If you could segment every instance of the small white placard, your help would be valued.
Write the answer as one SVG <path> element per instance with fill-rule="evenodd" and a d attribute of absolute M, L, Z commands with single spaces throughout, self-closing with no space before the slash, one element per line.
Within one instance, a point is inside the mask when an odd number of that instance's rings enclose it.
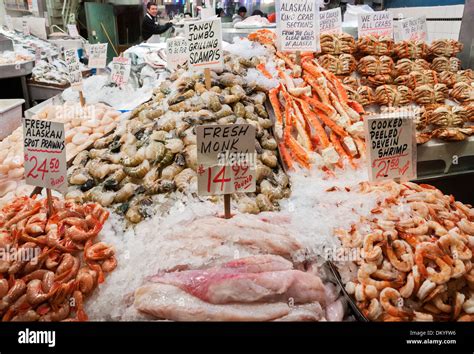
<path fill-rule="evenodd" d="M 63 193 L 67 192 L 67 180 L 66 178 L 67 166 L 65 146 L 65 132 L 63 123 L 52 122 L 39 119 L 32 119 L 24 118 L 23 123 L 24 147 L 24 163 L 26 183 L 35 186 L 53 189 Z"/>
<path fill-rule="evenodd" d="M 416 143 L 414 117 L 413 112 L 398 112 L 384 114 L 367 116 L 365 120 L 365 129 L 366 135 L 369 175 L 370 181 L 379 181 L 389 179 L 409 180 L 416 178 Z"/>
<path fill-rule="evenodd" d="M 393 38 L 393 16 L 391 12 L 385 11 L 378 11 L 373 13 L 359 14 L 358 17 L 358 36 L 359 38 L 370 35 L 387 36 Z"/>
<path fill-rule="evenodd" d="M 185 37 L 187 42 L 188 64 L 195 69 L 221 69 L 223 65 L 222 34 L 221 25 L 221 18 L 216 19 L 196 21 L 196 22 L 185 23 Z"/>
<path fill-rule="evenodd" d="M 100 43 L 96 44 L 91 44 L 88 51 L 89 59 L 88 67 L 91 68 L 104 68 L 106 67 L 107 59 L 107 43 Z"/>
<path fill-rule="evenodd" d="M 277 0 L 276 5 L 276 9 L 278 41 L 279 48 L 283 51 L 301 51 L 320 52 L 320 33 L 319 22 L 320 18 L 319 11 L 319 2 L 315 0 Z"/>
<path fill-rule="evenodd" d="M 342 18 L 341 9 L 340 7 L 332 9 L 325 11 L 320 11 L 320 34 L 335 34 L 342 33 Z"/>
<path fill-rule="evenodd" d="M 398 31 L 398 38 L 400 41 L 407 40 L 417 41 L 418 40 L 424 41 L 428 41 L 428 34 L 426 16 L 422 16 L 414 17 L 402 20 L 399 21 L 398 26 L 399 24 Z"/>
<path fill-rule="evenodd" d="M 177 66 L 182 66 L 186 62 L 188 58 L 187 53 L 187 43 L 185 38 L 181 37 L 177 37 L 173 38 L 167 39 L 166 44 L 166 55 L 167 65 L 168 69 L 172 70 L 176 70 Z"/>

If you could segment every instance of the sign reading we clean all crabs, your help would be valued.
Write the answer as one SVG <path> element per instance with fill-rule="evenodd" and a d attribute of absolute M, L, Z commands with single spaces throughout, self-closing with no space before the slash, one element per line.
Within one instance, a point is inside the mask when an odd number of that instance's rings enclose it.
<path fill-rule="evenodd" d="M 320 51 L 320 28 L 319 23 L 320 17 L 318 0 L 278 0 L 276 4 L 278 39 L 278 45 L 280 50 L 285 51 L 307 51 L 311 52 Z"/>

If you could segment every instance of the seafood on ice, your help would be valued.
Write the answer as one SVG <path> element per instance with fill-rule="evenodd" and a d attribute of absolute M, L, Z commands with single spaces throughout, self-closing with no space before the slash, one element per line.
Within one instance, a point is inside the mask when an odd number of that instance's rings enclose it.
<path fill-rule="evenodd" d="M 28 53 L 8 51 L 4 51 L 0 53 L 0 65 L 8 65 L 19 64 L 27 62 L 35 60 L 34 59 L 34 57 Z"/>
<path fill-rule="evenodd" d="M 132 110 L 131 118 L 118 128 L 116 132 L 96 141 L 92 149 L 79 155 L 68 170 L 70 188 L 66 197 L 79 201 L 94 201 L 106 206 L 116 205 L 118 210 L 130 223 L 138 223 L 152 213 L 153 195 L 179 192 L 196 196 L 197 188 L 197 145 L 195 127 L 202 124 L 250 124 L 256 127 L 257 133 L 255 144 L 257 155 L 257 193 L 235 195 L 240 211 L 252 213 L 279 209 L 279 200 L 290 195 L 289 181 L 282 169 L 278 159 L 278 146 L 270 131 L 273 125 L 264 105 L 266 99 L 265 88 L 258 83 L 244 78 L 249 71 L 262 76 L 255 68 L 262 63 L 256 56 L 245 60 L 227 52 L 224 59 L 225 71 L 219 74 L 212 72 L 211 90 L 206 89 L 203 73 L 188 73 L 181 69 L 175 72 L 155 90 L 154 99 Z"/>
<path fill-rule="evenodd" d="M 140 311 L 159 319 L 183 321 L 315 321 L 327 319 L 326 310 L 330 304 L 324 284 L 319 277 L 310 272 L 295 269 L 290 261 L 276 255 L 257 255 L 236 259 L 213 268 L 163 273 L 152 276 L 147 283 L 137 289 L 134 296 L 134 306 Z"/>
<path fill-rule="evenodd" d="M 64 123 L 65 125 L 66 157 L 70 159 L 75 156 L 78 152 L 88 148 L 94 141 L 115 128 L 120 116 L 120 112 L 111 109 L 104 105 L 99 104 L 95 105 L 87 105 L 83 107 L 78 104 L 67 104 L 58 106 L 48 106 L 42 111 L 33 117 L 36 119 L 41 119 Z M 10 201 L 15 197 L 29 195 L 34 188 L 24 183 L 24 171 L 23 130 L 21 126 L 0 142 L 0 205 Z"/>
<path fill-rule="evenodd" d="M 472 303 L 474 299 L 474 275 L 472 245 L 474 234 L 474 209 L 455 200 L 432 186 L 408 182 L 400 184 L 393 181 L 379 184 L 361 183 L 360 189 L 365 192 L 376 190 L 388 192 L 389 197 L 379 202 L 378 206 L 372 210 L 370 215 L 363 218 L 348 230 L 337 230 L 336 234 L 340 239 L 343 246 L 358 250 L 361 256 L 355 262 L 358 268 L 357 275 L 345 284 L 346 289 L 357 301 L 358 306 L 369 319 L 375 321 L 454 321 L 472 320 Z"/>
<path fill-rule="evenodd" d="M 68 160 L 75 156 L 81 151 L 90 147 L 93 142 L 99 138 L 115 129 L 120 119 L 121 113 L 103 104 L 98 104 L 81 106 L 79 103 L 66 103 L 62 105 L 51 105 L 46 107 L 32 118 L 48 120 L 65 124 L 66 155 Z"/>
<path fill-rule="evenodd" d="M 102 242 L 96 242 L 97 237 L 110 213 L 97 204 L 77 204 L 54 198 L 52 202 L 53 208 L 52 214 L 48 215 L 47 199 L 39 200 L 27 197 L 21 197 L 0 209 L 0 247 L 10 255 L 0 260 L 1 287 L 0 313 L 3 321 L 85 321 L 88 317 L 84 310 L 84 301 L 105 278 L 105 274 L 114 270 L 117 264 L 112 247 Z"/>
<path fill-rule="evenodd" d="M 355 101 L 349 99 L 341 81 L 333 74 L 322 67 L 313 57 L 312 53 L 305 53 L 301 58 L 301 65 L 297 65 L 295 55 L 278 52 L 275 48 L 276 55 L 274 73 L 280 80 L 280 84 L 269 91 L 269 99 L 275 115 L 275 134 L 279 141 L 279 145 L 283 160 L 290 169 L 299 166 L 306 168 L 317 166 L 330 174 L 335 167 L 343 168 L 345 159 L 354 169 L 356 165 L 356 159 L 362 157 L 366 148 L 363 139 L 363 123 L 360 116 L 364 111 L 363 107 Z"/>

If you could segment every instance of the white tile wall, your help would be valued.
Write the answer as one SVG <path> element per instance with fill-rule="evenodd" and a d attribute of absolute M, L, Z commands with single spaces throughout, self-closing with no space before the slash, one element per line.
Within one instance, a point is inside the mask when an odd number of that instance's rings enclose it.
<path fill-rule="evenodd" d="M 387 9 L 393 14 L 394 18 L 399 18 L 401 13 L 405 18 L 424 15 L 429 18 L 461 18 L 464 10 L 464 5 L 453 5 L 451 6 L 414 7 L 401 8 Z M 427 25 L 430 41 L 440 39 L 458 39 L 461 25 L 461 21 L 428 21 Z"/>

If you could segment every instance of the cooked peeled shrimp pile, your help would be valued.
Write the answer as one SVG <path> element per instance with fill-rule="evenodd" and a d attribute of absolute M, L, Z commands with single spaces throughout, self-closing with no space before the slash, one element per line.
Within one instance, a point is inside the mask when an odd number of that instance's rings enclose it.
<path fill-rule="evenodd" d="M 359 250 L 361 257 L 355 263 L 359 266 L 357 277 L 346 284 L 346 288 L 355 298 L 359 307 L 370 320 L 379 321 L 472 321 L 474 310 L 474 270 L 472 266 L 474 241 L 474 208 L 456 201 L 430 185 L 419 185 L 409 182 L 401 184 L 390 182 L 377 185 L 363 182 L 359 188 L 362 193 L 380 190 L 389 194 L 369 216 L 352 226 L 351 230 L 336 230 L 343 246 Z"/>

